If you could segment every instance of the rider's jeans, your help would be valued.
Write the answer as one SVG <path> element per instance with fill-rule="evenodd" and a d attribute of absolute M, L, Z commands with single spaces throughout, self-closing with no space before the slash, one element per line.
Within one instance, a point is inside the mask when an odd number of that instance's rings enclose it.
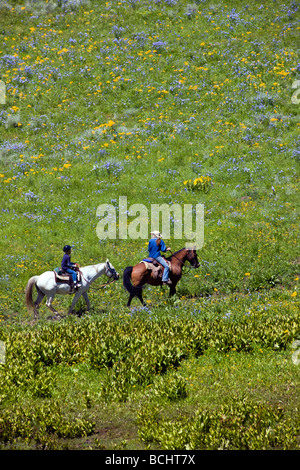
<path fill-rule="evenodd" d="M 77 280 L 77 275 L 75 271 L 69 268 L 68 269 L 67 267 L 66 272 L 72 275 L 73 281 L 75 284 Z"/>
<path fill-rule="evenodd" d="M 168 281 L 169 277 L 169 267 L 167 263 L 162 256 L 159 256 L 155 258 L 159 263 L 163 265 L 165 269 L 164 270 L 162 279 L 163 283 L 164 281 Z"/>

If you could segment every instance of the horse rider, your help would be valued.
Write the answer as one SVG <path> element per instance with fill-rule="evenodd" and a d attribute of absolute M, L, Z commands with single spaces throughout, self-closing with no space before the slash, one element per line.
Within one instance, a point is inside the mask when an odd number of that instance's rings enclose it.
<path fill-rule="evenodd" d="M 161 264 L 164 268 L 163 276 L 162 279 L 162 283 L 165 284 L 171 285 L 172 281 L 169 278 L 169 265 L 161 255 L 160 251 L 161 252 L 171 251 L 170 247 L 166 247 L 161 234 L 159 231 L 154 231 L 149 234 L 151 234 L 151 238 L 149 241 L 148 247 L 149 257 L 153 258 Z"/>
<path fill-rule="evenodd" d="M 70 280 L 70 289 L 69 293 L 72 294 L 77 287 L 77 274 L 75 269 L 81 267 L 76 263 L 71 262 L 71 257 L 70 259 L 71 251 L 72 247 L 69 245 L 65 245 L 63 249 L 64 253 L 62 260 L 61 267 L 62 271 L 67 273 L 71 275 Z"/>

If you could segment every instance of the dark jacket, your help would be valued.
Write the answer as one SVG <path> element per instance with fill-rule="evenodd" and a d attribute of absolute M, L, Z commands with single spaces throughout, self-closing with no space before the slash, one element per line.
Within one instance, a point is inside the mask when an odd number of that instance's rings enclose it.
<path fill-rule="evenodd" d="M 64 254 L 63 258 L 62 259 L 61 267 L 62 271 L 66 271 L 66 269 L 71 268 L 69 269 L 74 269 L 75 263 L 72 263 L 68 254 Z"/>

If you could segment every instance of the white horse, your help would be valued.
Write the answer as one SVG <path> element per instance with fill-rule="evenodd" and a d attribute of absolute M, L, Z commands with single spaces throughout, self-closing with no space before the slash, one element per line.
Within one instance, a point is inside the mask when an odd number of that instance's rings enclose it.
<path fill-rule="evenodd" d="M 25 293 L 26 297 L 26 304 L 29 312 L 34 308 L 34 319 L 38 318 L 39 306 L 45 295 L 47 297 L 46 304 L 47 306 L 53 313 L 58 314 L 58 312 L 53 308 L 52 303 L 56 294 L 67 295 L 70 288 L 68 282 L 56 282 L 54 271 L 47 271 L 38 276 L 34 276 L 30 278 L 27 284 Z M 81 281 L 75 294 L 68 312 L 70 314 L 73 310 L 76 303 L 81 296 L 82 295 L 86 302 L 88 312 L 90 308 L 90 304 L 87 292 L 91 284 L 99 277 L 104 274 L 116 281 L 119 279 L 119 275 L 107 259 L 105 263 L 87 266 L 80 268 L 81 277 Z M 32 293 L 34 284 L 38 294 L 37 300 L 33 303 Z"/>

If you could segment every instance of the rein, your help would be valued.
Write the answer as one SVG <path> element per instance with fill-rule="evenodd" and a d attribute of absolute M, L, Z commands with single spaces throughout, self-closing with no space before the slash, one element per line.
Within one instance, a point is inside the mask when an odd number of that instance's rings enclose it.
<path fill-rule="evenodd" d="M 89 289 L 94 290 L 99 290 L 108 285 L 111 284 L 117 280 L 116 278 L 109 278 L 109 279 L 106 283 L 102 284 L 99 286 L 95 287 L 91 286 L 91 282 L 92 281 L 88 281 L 83 275 L 82 271 L 80 269 L 79 271 L 80 273 L 85 282 L 86 282 L 90 285 Z"/>
<path fill-rule="evenodd" d="M 110 284 L 111 284 L 117 280 L 118 279 L 113 279 L 111 280 L 110 280 L 103 284 L 97 287 L 90 286 L 90 289 L 93 290 L 99 290 L 104 287 Z"/>
<path fill-rule="evenodd" d="M 171 256 L 173 256 L 179 261 L 183 264 L 181 265 L 184 265 L 185 261 L 184 262 L 178 258 L 175 254 L 171 252 L 172 253 Z"/>

